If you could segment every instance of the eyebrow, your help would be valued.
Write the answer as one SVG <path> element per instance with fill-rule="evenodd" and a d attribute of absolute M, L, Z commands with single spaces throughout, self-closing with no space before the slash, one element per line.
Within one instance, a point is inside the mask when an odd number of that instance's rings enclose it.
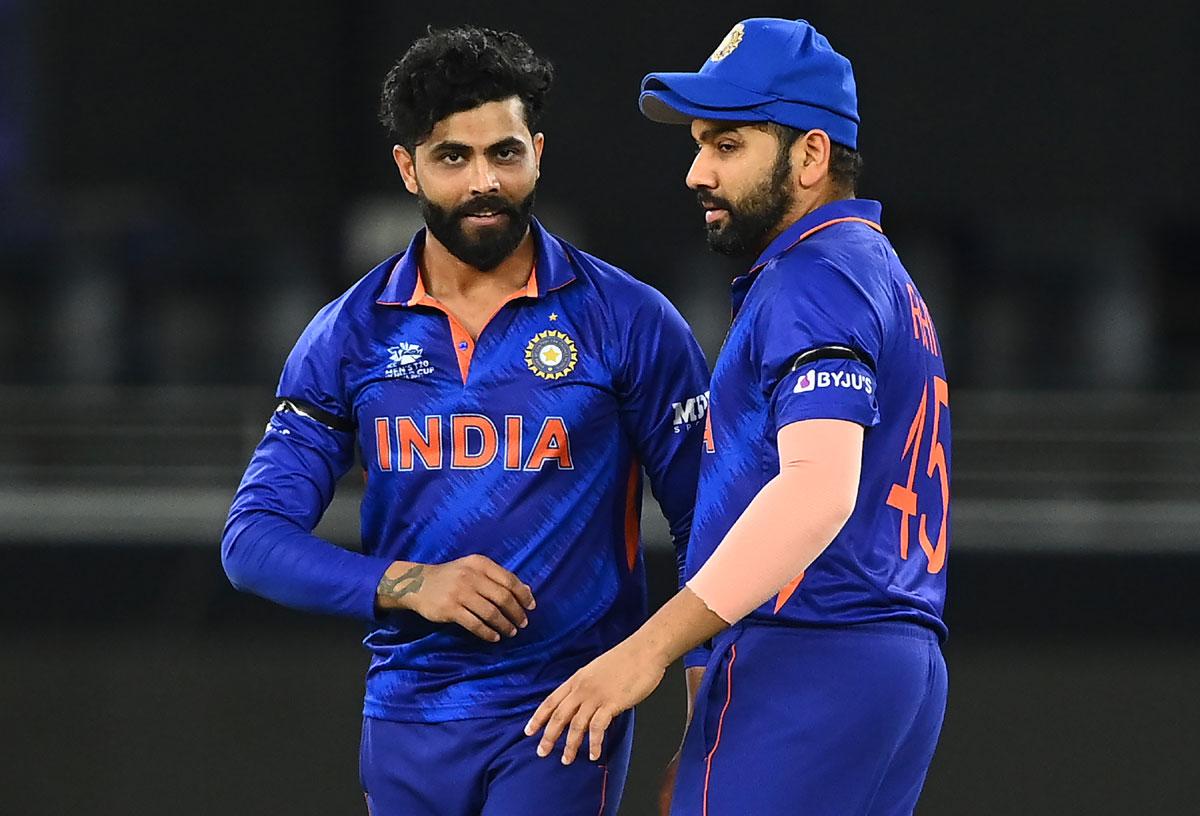
<path fill-rule="evenodd" d="M 430 146 L 430 152 L 454 152 L 468 154 L 472 153 L 474 149 L 471 145 L 452 141 L 442 141 Z M 523 143 L 518 137 L 507 137 L 485 148 L 485 152 L 495 152 L 500 150 L 524 147 Z"/>
<path fill-rule="evenodd" d="M 707 142 L 721 135 L 734 132 L 744 125 L 729 123 L 725 123 L 711 126 L 703 130 L 699 135 L 697 140 L 701 142 Z"/>
<path fill-rule="evenodd" d="M 443 141 L 430 146 L 430 152 L 455 152 L 468 153 L 473 149 L 469 145 L 462 143 L 450 141 Z"/>
<path fill-rule="evenodd" d="M 517 137 L 508 137 L 497 142 L 491 145 L 486 149 L 490 152 L 495 152 L 506 149 L 520 148 L 524 147 L 524 143 Z"/>

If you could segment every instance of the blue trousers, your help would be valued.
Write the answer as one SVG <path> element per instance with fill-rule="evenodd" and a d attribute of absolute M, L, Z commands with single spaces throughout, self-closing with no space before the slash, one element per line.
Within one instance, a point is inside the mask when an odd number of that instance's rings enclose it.
<path fill-rule="evenodd" d="M 432 723 L 411 723 L 365 718 L 360 753 L 361 778 L 371 816 L 616 816 L 628 768 L 633 729 L 632 711 L 616 719 L 606 736 L 600 760 L 588 761 L 585 747 L 572 766 L 561 765 L 561 738 L 558 751 L 543 759 L 534 753 L 541 734 L 526 738 L 522 729 L 533 711 L 527 711 L 513 717 Z"/>
<path fill-rule="evenodd" d="M 906 816 L 914 811 L 941 729 L 947 697 L 947 674 L 937 637 L 932 631 L 914 624 L 882 623 L 830 628 L 738 624 L 718 638 L 698 694 L 693 719 L 682 748 L 671 816 L 745 816 L 752 814 L 823 816 Z"/>

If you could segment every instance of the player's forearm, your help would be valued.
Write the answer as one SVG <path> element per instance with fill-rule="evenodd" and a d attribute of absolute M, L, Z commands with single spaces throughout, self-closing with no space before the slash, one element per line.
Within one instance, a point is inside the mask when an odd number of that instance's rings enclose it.
<path fill-rule="evenodd" d="M 727 628 L 728 624 L 715 614 L 688 588 L 684 587 L 659 610 L 629 638 L 629 646 L 642 654 L 645 659 L 664 667 L 668 666 L 687 652 Z"/>
<path fill-rule="evenodd" d="M 240 590 L 250 592 L 289 607 L 317 613 L 343 615 L 371 621 L 375 614 L 375 596 L 380 577 L 392 561 L 349 551 L 315 536 L 299 525 L 271 511 L 247 510 L 232 514 L 222 540 L 222 563 L 232 584 Z"/>
<path fill-rule="evenodd" d="M 687 584 L 719 617 L 732 624 L 761 605 L 804 571 L 832 541 L 852 513 L 858 489 L 863 429 L 854 423 L 834 420 L 810 420 L 786 426 L 778 435 L 782 470 L 757 494 L 704 565 Z"/>

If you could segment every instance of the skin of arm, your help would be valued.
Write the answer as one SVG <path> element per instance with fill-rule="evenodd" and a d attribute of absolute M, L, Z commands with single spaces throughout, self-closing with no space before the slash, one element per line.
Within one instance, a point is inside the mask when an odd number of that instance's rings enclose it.
<path fill-rule="evenodd" d="M 598 760 L 605 730 L 617 715 L 642 701 L 658 686 L 668 665 L 699 644 L 717 634 L 760 605 L 811 564 L 832 541 L 853 511 L 858 489 L 864 429 L 856 423 L 840 420 L 814 419 L 791 423 L 778 431 L 781 472 L 758 493 L 693 580 L 631 636 L 578 671 L 543 702 L 524 729 L 529 736 L 545 728 L 537 749 L 539 756 L 547 756 L 564 730 L 568 733 L 561 761 L 566 765 L 573 761 L 586 734 L 589 739 L 589 758 Z"/>

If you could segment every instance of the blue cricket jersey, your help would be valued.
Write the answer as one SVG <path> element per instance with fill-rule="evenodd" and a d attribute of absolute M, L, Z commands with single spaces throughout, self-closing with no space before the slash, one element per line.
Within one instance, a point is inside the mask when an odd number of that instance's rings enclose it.
<path fill-rule="evenodd" d="M 318 314 L 301 337 L 285 365 L 277 395 L 311 410 L 275 412 L 236 493 L 223 540 L 223 561 L 234 585 L 292 607 L 358 617 L 370 623 L 364 715 L 383 719 L 432 722 L 505 715 L 535 706 L 574 671 L 630 634 L 647 615 L 639 526 L 643 469 L 670 525 L 681 566 L 690 528 L 699 461 L 708 373 L 702 353 L 680 315 L 659 292 L 546 232 L 535 220 L 536 264 L 527 285 L 501 306 L 475 341 L 423 288 L 418 268 L 425 232 L 418 232 L 406 252 L 386 260 Z M 472 554 L 486 555 L 530 585 L 537 602 L 526 629 L 493 645 L 452 624 L 431 624 L 412 612 L 376 613 L 376 584 L 393 560 L 440 563 Z M 347 551 L 310 535 L 351 463 L 358 448 L 367 478 L 361 509 L 362 554 Z"/>
<path fill-rule="evenodd" d="M 855 509 L 843 529 L 808 569 L 747 618 L 751 622 L 833 626 L 878 621 L 910 621 L 930 627 L 943 639 L 949 518 L 950 416 L 942 351 L 928 308 L 881 229 L 879 202 L 851 199 L 830 203 L 803 217 L 771 243 L 748 274 L 733 281 L 733 321 L 714 369 L 687 574 L 696 573 L 760 489 L 780 471 L 776 432 L 792 422 L 820 418 L 851 421 L 866 427 L 860 485 Z M 699 666 L 702 655 L 687 660 Z"/>

